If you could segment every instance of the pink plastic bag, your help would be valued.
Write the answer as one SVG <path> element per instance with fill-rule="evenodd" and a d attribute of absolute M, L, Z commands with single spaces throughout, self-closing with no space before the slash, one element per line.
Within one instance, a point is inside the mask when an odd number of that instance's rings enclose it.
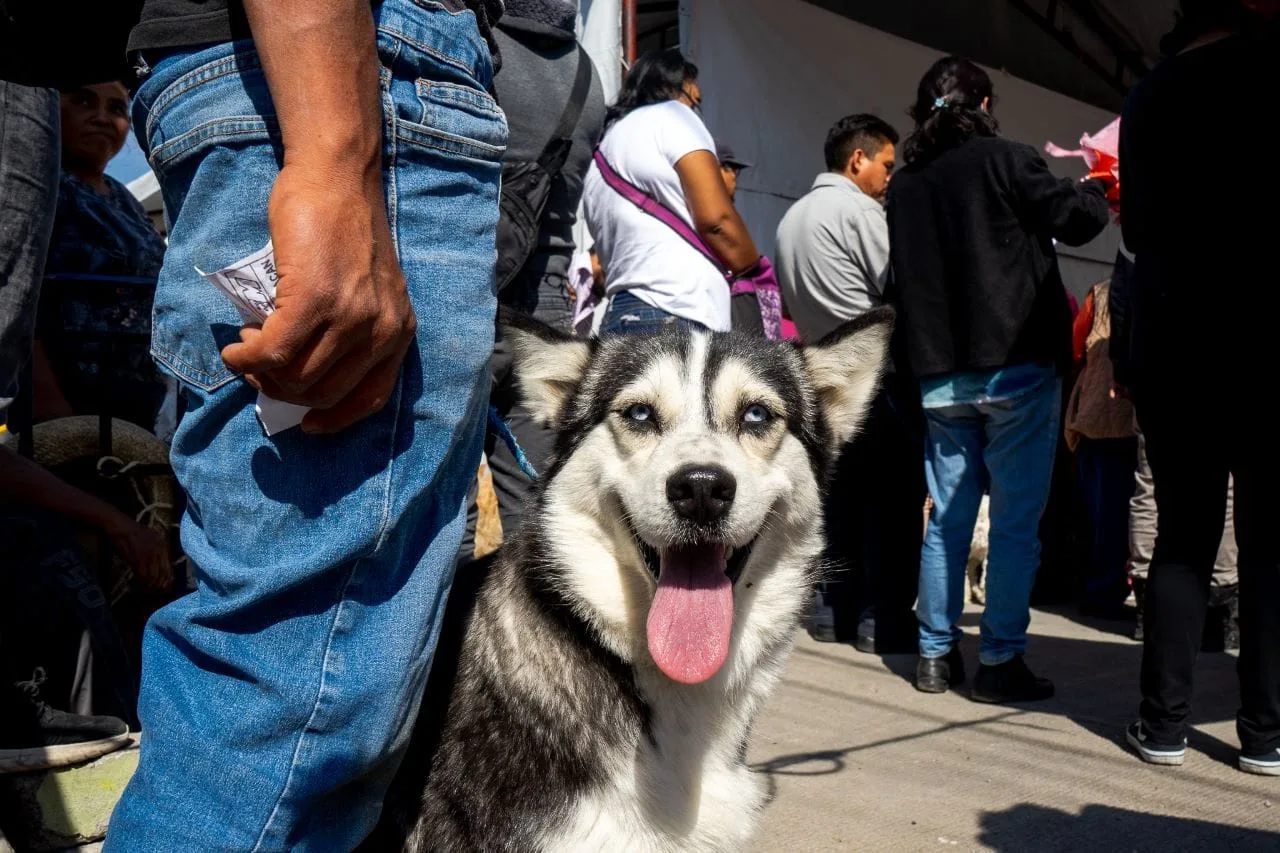
<path fill-rule="evenodd" d="M 1079 157 L 1085 160 L 1091 172 L 1108 171 L 1118 180 L 1119 176 L 1118 160 L 1119 154 L 1120 119 L 1118 117 L 1092 137 L 1088 133 L 1081 136 L 1079 149 L 1071 150 L 1065 149 L 1052 142 L 1046 142 L 1045 151 L 1051 156 L 1062 158 L 1069 157 Z"/>
<path fill-rule="evenodd" d="M 1119 201 L 1119 154 L 1120 118 L 1118 117 L 1094 135 L 1084 134 L 1080 140 L 1080 148 L 1072 150 L 1065 149 L 1051 142 L 1047 142 L 1045 146 L 1046 153 L 1056 158 L 1078 157 L 1084 159 L 1090 170 L 1088 177 L 1103 179 L 1108 185 L 1107 198 L 1115 206 Z"/>

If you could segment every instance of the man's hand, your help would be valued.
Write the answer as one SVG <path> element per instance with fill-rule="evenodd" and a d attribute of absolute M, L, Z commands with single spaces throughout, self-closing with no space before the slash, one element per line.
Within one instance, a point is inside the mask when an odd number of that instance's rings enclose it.
<path fill-rule="evenodd" d="M 122 513 L 115 511 L 103 520 L 102 529 L 111 539 L 115 547 L 147 586 L 159 590 L 168 589 L 173 579 L 167 540 L 163 534 L 141 525 Z"/>
<path fill-rule="evenodd" d="M 278 273 L 275 311 L 260 326 L 242 330 L 242 342 L 223 349 L 224 362 L 272 398 L 313 407 L 301 426 L 307 432 L 336 432 L 378 411 L 391 396 L 402 360 L 415 334 L 415 320 L 391 240 L 382 185 L 382 112 L 374 22 L 369 0 L 245 0 L 244 8 L 267 81 L 284 145 L 283 165 L 272 191 L 267 213 Z"/>
<path fill-rule="evenodd" d="M 272 398 L 313 407 L 302 425 L 307 432 L 337 432 L 380 410 L 392 394 L 404 356 L 414 337 L 416 323 L 393 247 L 379 180 L 372 186 L 346 175 L 326 174 L 304 163 L 285 163 L 271 194 L 268 217 L 278 271 L 275 310 L 260 327 L 245 327 L 240 342 L 223 349 L 225 363 Z"/>

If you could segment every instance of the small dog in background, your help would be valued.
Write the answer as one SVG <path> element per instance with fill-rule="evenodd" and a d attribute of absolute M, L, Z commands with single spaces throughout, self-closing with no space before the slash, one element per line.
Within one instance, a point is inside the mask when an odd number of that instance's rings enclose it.
<path fill-rule="evenodd" d="M 974 529 L 966 570 L 969 592 L 969 600 L 976 604 L 985 604 L 986 600 L 985 592 L 986 570 L 989 542 L 990 519 L 989 514 L 989 496 L 984 494 L 981 501 Z M 933 504 L 930 497 L 926 497 L 923 514 L 925 533 Z"/>
<path fill-rule="evenodd" d="M 984 494 L 981 501 L 974 529 L 966 571 L 969 590 L 969 598 L 972 603 L 986 605 L 985 585 L 990 525 L 989 510 L 989 496 Z"/>

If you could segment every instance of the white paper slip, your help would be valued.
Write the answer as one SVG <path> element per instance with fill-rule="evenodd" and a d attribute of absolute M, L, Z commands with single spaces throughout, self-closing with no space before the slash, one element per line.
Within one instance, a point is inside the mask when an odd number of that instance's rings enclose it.
<path fill-rule="evenodd" d="M 232 301 L 246 323 L 254 322 L 261 323 L 274 310 L 277 278 L 272 244 L 269 240 L 262 249 L 219 271 L 207 273 L 197 267 L 197 272 L 221 289 Z"/>
<path fill-rule="evenodd" d="M 267 436 L 271 436 L 299 425 L 310 410 L 308 407 L 276 400 L 259 393 L 255 406 L 255 410 Z"/>
<path fill-rule="evenodd" d="M 197 268 L 197 272 L 224 292 L 231 300 L 246 323 L 262 323 L 275 307 L 276 283 L 278 279 L 272 244 L 269 240 L 262 249 L 216 272 L 207 273 Z M 260 393 L 256 402 L 255 410 L 266 434 L 270 436 L 298 426 L 310 408 L 272 399 Z"/>

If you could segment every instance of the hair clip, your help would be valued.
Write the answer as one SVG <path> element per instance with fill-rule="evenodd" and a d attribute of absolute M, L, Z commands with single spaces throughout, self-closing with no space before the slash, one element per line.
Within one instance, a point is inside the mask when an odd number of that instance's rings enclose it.
<path fill-rule="evenodd" d="M 936 97 L 933 103 L 933 107 L 935 110 L 944 108 L 948 106 L 948 102 L 947 98 L 943 97 Z"/>

